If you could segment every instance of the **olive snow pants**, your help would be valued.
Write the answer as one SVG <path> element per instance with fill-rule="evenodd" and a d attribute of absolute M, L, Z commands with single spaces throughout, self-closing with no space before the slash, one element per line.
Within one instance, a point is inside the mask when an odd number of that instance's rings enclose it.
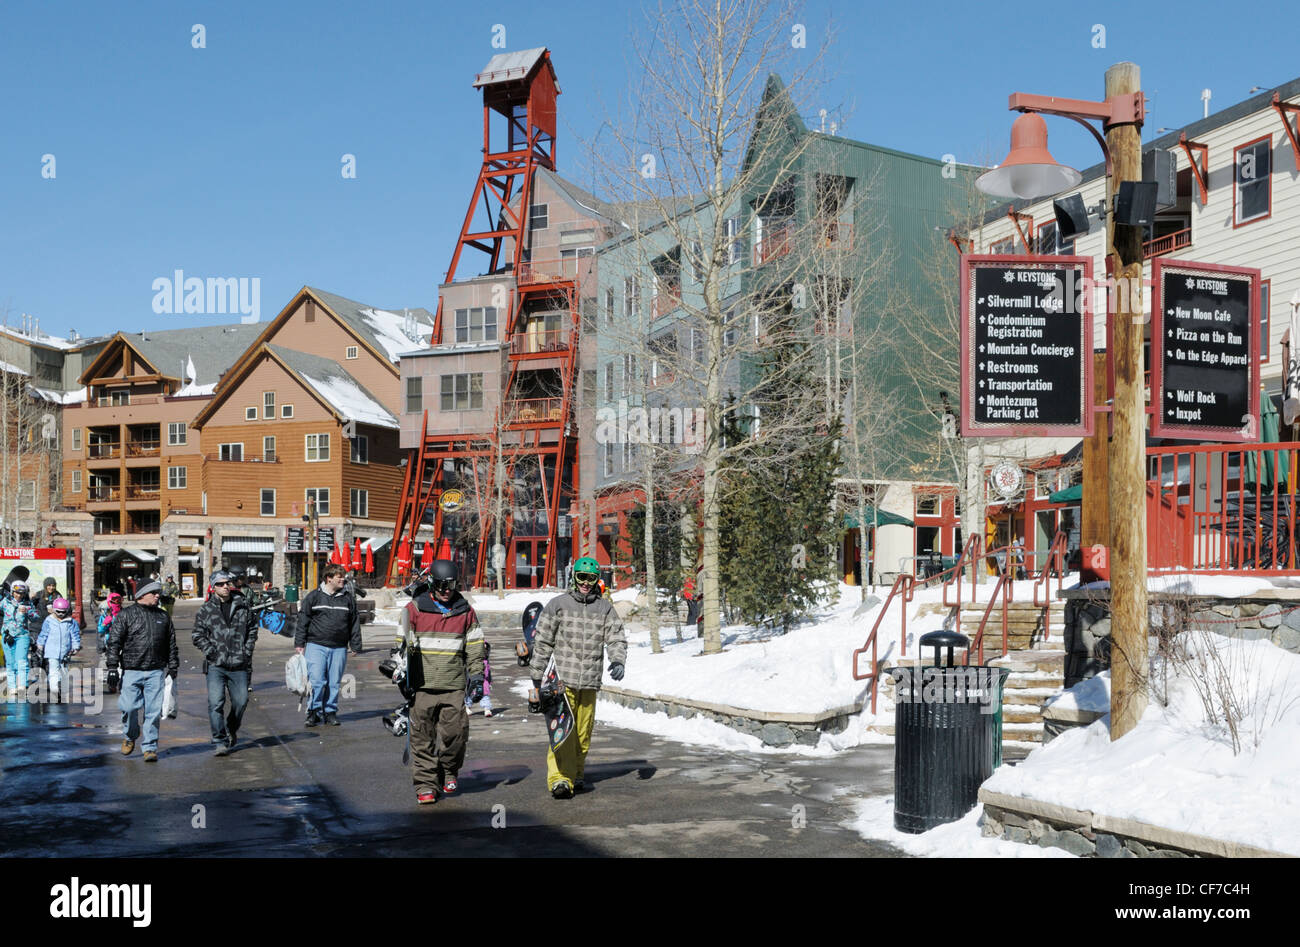
<path fill-rule="evenodd" d="M 590 747 L 591 737 L 594 728 L 596 701 L 598 693 L 597 689 L 585 689 L 577 690 L 566 687 L 566 693 L 575 715 L 574 731 L 560 747 L 558 753 L 548 746 L 547 759 L 547 781 L 548 791 L 561 782 L 568 782 L 572 788 L 584 779 L 586 758 Z"/>
<path fill-rule="evenodd" d="M 416 693 L 414 704 L 410 711 L 410 742 L 413 767 L 413 781 L 417 792 L 441 790 L 445 779 L 458 774 L 465 757 L 469 732 L 469 720 L 464 708 L 465 690 L 432 692 L 421 690 Z"/>

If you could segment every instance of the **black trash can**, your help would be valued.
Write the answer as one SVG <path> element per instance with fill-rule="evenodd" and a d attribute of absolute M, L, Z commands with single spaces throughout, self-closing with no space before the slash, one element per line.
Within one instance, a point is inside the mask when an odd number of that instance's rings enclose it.
<path fill-rule="evenodd" d="M 1004 668 L 954 665 L 954 649 L 968 647 L 968 637 L 952 631 L 935 631 L 920 637 L 922 659 L 927 647 L 935 648 L 934 665 L 885 669 L 895 681 L 895 829 L 914 834 L 960 819 L 976 805 L 978 788 L 991 774 L 1000 757 L 1002 687 L 1010 671 Z M 940 664 L 940 651 L 946 649 L 946 664 Z"/>

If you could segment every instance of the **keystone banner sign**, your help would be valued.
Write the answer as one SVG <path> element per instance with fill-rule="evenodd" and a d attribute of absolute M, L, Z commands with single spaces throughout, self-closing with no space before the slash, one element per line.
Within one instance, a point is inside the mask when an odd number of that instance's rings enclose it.
<path fill-rule="evenodd" d="M 1260 270 L 1157 258 L 1152 261 L 1152 390 L 1155 407 L 1152 428 L 1153 436 L 1246 443 L 1259 440 L 1259 334 Z"/>
<path fill-rule="evenodd" d="M 1091 303 L 1092 268 L 1090 258 L 999 255 L 963 255 L 961 261 L 961 334 L 962 386 L 961 432 L 963 436 L 1090 436 L 1093 432 L 1092 390 L 1093 338 Z"/>

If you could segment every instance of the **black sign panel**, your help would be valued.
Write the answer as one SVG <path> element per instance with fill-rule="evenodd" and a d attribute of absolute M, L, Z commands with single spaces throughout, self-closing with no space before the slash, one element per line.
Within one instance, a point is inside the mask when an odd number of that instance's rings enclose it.
<path fill-rule="evenodd" d="M 335 527 L 318 527 L 316 535 L 316 551 L 319 553 L 329 553 L 334 550 L 335 540 Z"/>
<path fill-rule="evenodd" d="M 305 529 L 301 527 L 287 527 L 286 546 L 286 552 L 297 553 L 301 553 L 305 551 Z"/>
<path fill-rule="evenodd" d="M 1154 383 L 1159 405 L 1151 432 L 1159 436 L 1240 442 L 1257 441 L 1258 394 L 1258 270 L 1156 259 L 1153 263 L 1153 339 L 1158 339 L 1153 355 Z"/>
<path fill-rule="evenodd" d="M 962 291 L 963 302 L 962 347 L 963 377 L 962 433 L 966 436 L 1083 436 L 1091 433 L 1092 324 L 1090 307 L 1091 263 L 1086 258 L 1066 257 L 963 256 Z"/>

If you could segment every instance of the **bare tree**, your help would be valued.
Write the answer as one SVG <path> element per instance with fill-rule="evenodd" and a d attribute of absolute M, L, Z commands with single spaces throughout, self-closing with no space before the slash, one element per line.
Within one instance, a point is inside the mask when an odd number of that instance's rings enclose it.
<path fill-rule="evenodd" d="M 26 347 L 7 331 L 0 334 L 0 545 L 13 546 L 36 545 L 39 537 L 39 510 L 52 508 L 61 500 L 60 406 L 52 403 L 33 387 L 31 374 L 17 363 L 30 364 Z M 8 330 L 8 311 L 3 322 Z"/>

